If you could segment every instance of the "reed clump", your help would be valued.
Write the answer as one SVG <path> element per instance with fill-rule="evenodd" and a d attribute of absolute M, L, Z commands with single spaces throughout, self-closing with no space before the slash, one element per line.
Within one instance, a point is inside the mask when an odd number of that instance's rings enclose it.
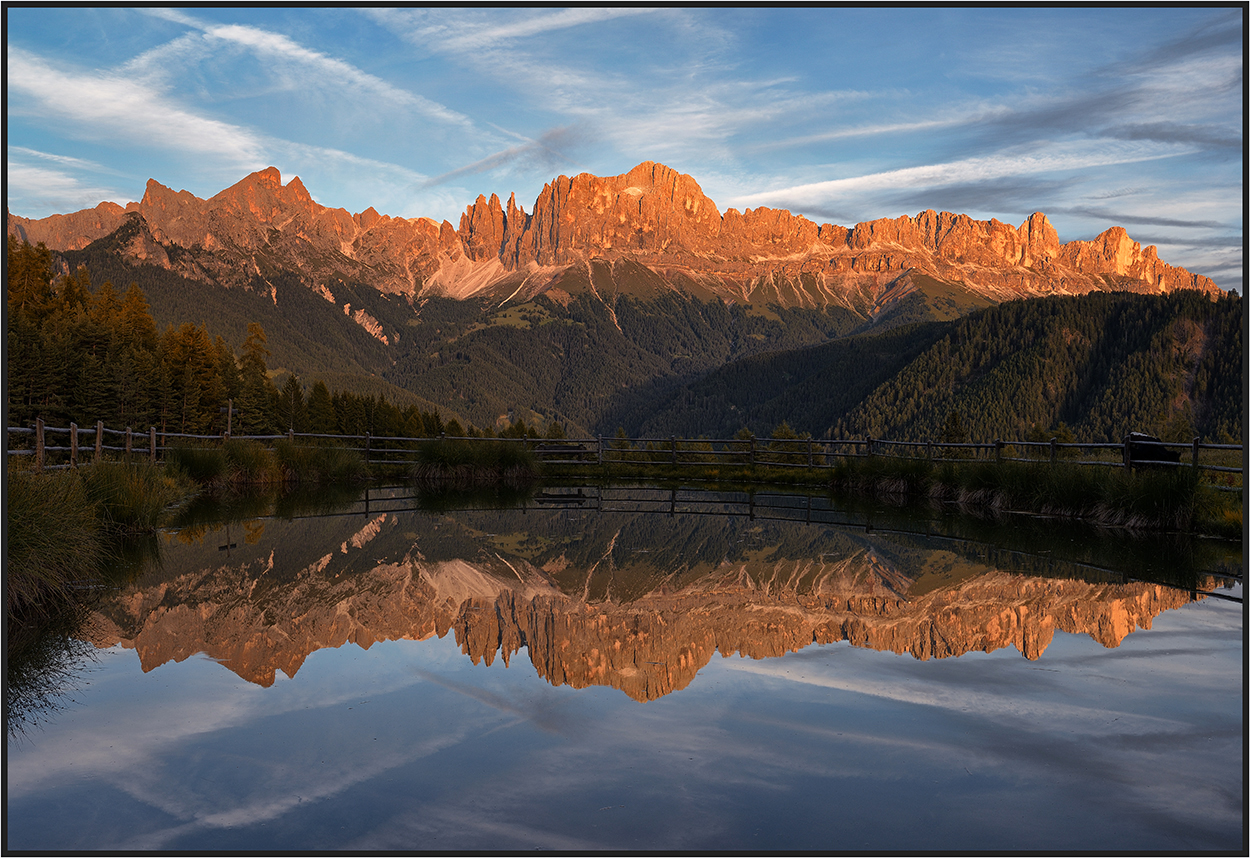
<path fill-rule="evenodd" d="M 150 532 L 156 529 L 165 510 L 190 495 L 190 486 L 175 474 L 145 461 L 97 463 L 77 471 L 89 499 L 95 505 L 97 517 L 106 530 L 124 534 Z"/>
<path fill-rule="evenodd" d="M 331 442 L 297 444 L 288 439 L 277 439 L 272 450 L 252 439 L 229 439 L 221 443 L 179 445 L 168 448 L 165 459 L 167 466 L 183 474 L 211 493 L 229 488 L 300 483 L 326 484 L 355 482 L 368 477 L 368 468 L 359 453 Z"/>
<path fill-rule="evenodd" d="M 248 439 L 231 438 L 222 443 L 222 449 L 226 462 L 229 481 L 234 484 L 260 485 L 283 481 L 284 477 L 273 454 L 260 442 Z"/>
<path fill-rule="evenodd" d="M 964 506 L 1028 512 L 1094 521 L 1105 525 L 1174 530 L 1204 529 L 1203 521 L 1224 521 L 1219 502 L 1191 468 L 1128 471 L 1123 469 L 1084 467 L 1073 463 L 965 462 L 867 457 L 841 461 L 830 476 L 833 486 L 862 493 L 919 496 Z"/>
<path fill-rule="evenodd" d="M 184 443 L 170 446 L 165 450 L 164 460 L 167 467 L 181 473 L 190 480 L 202 486 L 225 483 L 228 472 L 228 463 L 223 449 L 218 445 Z"/>
<path fill-rule="evenodd" d="M 6 609 L 8 617 L 46 616 L 71 597 L 74 584 L 98 567 L 103 557 L 100 523 L 95 502 L 90 499 L 83 481 L 74 474 L 57 473 L 37 474 L 10 466 L 6 472 Z"/>
<path fill-rule="evenodd" d="M 933 482 L 934 466 L 924 460 L 892 459 L 882 457 L 844 458 L 835 465 L 829 478 L 831 484 L 860 493 L 891 495 L 927 495 Z"/>
<path fill-rule="evenodd" d="M 509 440 L 475 441 L 453 438 L 442 438 L 420 443 L 417 452 L 417 462 L 410 475 L 417 483 L 463 488 L 497 484 L 518 485 L 534 481 L 539 475 L 538 461 L 533 453 L 523 443 Z"/>
<path fill-rule="evenodd" d="M 288 482 L 307 483 L 346 483 L 360 481 L 368 476 L 366 465 L 361 456 L 356 452 L 331 443 L 297 444 L 288 439 L 280 439 L 274 443 L 274 455 L 279 468 Z"/>
<path fill-rule="evenodd" d="M 189 486 L 149 462 L 102 462 L 75 469 L 36 473 L 17 464 L 6 468 L 6 609 L 9 616 L 25 619 L 44 617 L 77 600 L 77 594 L 99 582 L 101 563 L 112 555 L 117 540 L 155 531 L 166 509 L 189 496 Z"/>

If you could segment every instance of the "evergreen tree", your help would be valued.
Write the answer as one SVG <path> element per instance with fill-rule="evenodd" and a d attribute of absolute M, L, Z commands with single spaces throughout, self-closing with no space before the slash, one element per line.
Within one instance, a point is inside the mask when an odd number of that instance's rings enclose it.
<path fill-rule="evenodd" d="M 153 353 L 157 348 L 158 334 L 146 297 L 136 283 L 132 282 L 122 300 L 119 313 L 120 327 L 126 345 L 132 350 L 142 350 Z"/>
<path fill-rule="evenodd" d="M 309 431 L 316 434 L 332 434 L 338 432 L 338 421 L 331 395 L 324 381 L 318 379 L 314 384 L 310 393 L 307 404 L 307 418 Z"/>
<path fill-rule="evenodd" d="M 307 419 L 307 414 L 302 385 L 294 374 L 290 374 L 282 387 L 277 404 L 277 419 L 279 429 L 285 429 L 289 431 L 304 432 Z"/>

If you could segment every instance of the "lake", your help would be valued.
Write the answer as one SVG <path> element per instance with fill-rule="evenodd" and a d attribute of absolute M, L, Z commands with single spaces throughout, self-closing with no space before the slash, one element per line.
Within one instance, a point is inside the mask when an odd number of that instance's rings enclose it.
<path fill-rule="evenodd" d="M 28 720 L 9 725 L 6 842 L 9 850 L 434 850 L 458 850 L 1195 851 L 1245 848 L 1242 546 L 1180 537 L 1143 537 L 1021 515 L 992 521 L 946 512 L 783 493 L 631 487 L 545 487 L 529 494 L 423 494 L 406 487 L 198 506 L 121 569 L 122 585 L 95 605 L 73 642 L 54 642 L 49 687 L 24 690 Z"/>

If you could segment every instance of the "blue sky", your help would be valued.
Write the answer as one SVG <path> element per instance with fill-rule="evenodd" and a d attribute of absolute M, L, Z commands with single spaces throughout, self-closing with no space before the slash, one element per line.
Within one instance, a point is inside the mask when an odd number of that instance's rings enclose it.
<path fill-rule="evenodd" d="M 148 177 L 205 198 L 266 165 L 297 176 L 323 205 L 453 221 L 479 193 L 514 193 L 527 211 L 545 182 L 560 174 L 617 175 L 648 159 L 692 175 L 722 210 L 766 205 L 845 225 L 935 208 L 1020 224 L 1032 211 L 1045 211 L 1065 242 L 1124 225 L 1135 240 L 1159 245 L 1161 257 L 1240 291 L 1243 281 L 1243 9 L 1127 7 L 1104 8 L 795 8 L 439 8 L 11 8 L 7 9 L 7 206 L 12 213 L 33 218 L 141 196 Z"/>

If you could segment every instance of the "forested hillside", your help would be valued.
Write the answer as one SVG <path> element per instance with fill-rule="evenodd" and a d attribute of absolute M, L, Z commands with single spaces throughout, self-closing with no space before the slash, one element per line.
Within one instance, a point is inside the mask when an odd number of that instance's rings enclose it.
<path fill-rule="evenodd" d="M 763 354 L 729 364 L 689 384 L 672 389 L 634 396 L 608 415 L 608 425 L 618 425 L 639 436 L 693 436 L 730 437 L 744 426 L 763 437 L 781 423 L 818 435 L 900 370 L 948 330 L 949 324 L 931 323 L 903 325 L 880 333 L 867 333 L 836 340 L 816 347 Z"/>
<path fill-rule="evenodd" d="M 366 285 L 337 280 L 324 284 L 338 303 L 332 303 L 300 282 L 297 272 L 260 270 L 246 287 L 227 288 L 188 278 L 156 265 L 126 263 L 116 249 L 131 238 L 124 227 L 81 250 L 58 253 L 71 272 L 85 265 L 95 290 L 105 282 L 139 284 L 158 326 L 208 323 L 229 342 L 243 342 L 249 323 L 261 324 L 267 333 L 271 370 L 357 392 L 370 391 L 394 401 L 442 411 L 484 428 L 501 428 L 516 420 L 545 426 L 554 421 L 581 435 L 605 424 L 605 413 L 619 399 L 686 380 L 729 361 L 763 351 L 809 345 L 845 334 L 864 321 L 862 316 L 846 308 L 765 308 L 728 304 L 658 289 L 605 296 L 595 291 L 578 268 L 560 276 L 553 292 L 523 303 L 501 305 L 498 297 L 453 298 L 425 297 L 410 305 L 408 297 L 382 293 Z M 370 334 L 340 308 L 344 305 L 368 309 L 385 333 L 387 344 Z"/>
<path fill-rule="evenodd" d="M 124 227 L 78 251 L 60 251 L 68 272 L 86 266 L 95 289 L 105 282 L 138 284 L 146 296 L 158 325 L 203 324 L 210 321 L 215 332 L 234 342 L 242 341 L 249 322 L 261 323 L 268 332 L 275 369 L 288 369 L 305 377 L 327 372 L 368 375 L 376 373 L 391 363 L 385 346 L 353 322 L 339 308 L 302 284 L 296 275 L 278 270 L 255 274 L 250 288 L 223 288 L 215 284 L 184 277 L 175 272 L 153 264 L 128 264 L 116 250 L 128 237 Z M 348 285 L 336 282 L 330 285 L 348 301 L 361 302 Z M 388 304 L 375 290 L 370 290 L 370 311 L 381 314 L 374 306 Z M 396 300 L 405 319 L 411 314 L 406 301 Z"/>
<path fill-rule="evenodd" d="M 974 439 L 1018 438 L 1066 424 L 1080 439 L 1109 440 L 1140 429 L 1174 439 L 1239 440 L 1243 424 L 1243 300 L 1182 290 L 1165 295 L 1108 292 L 1007 302 L 950 321 L 904 322 L 967 309 L 960 291 L 931 278 L 918 280 L 900 315 L 848 337 L 864 320 L 851 310 L 743 306 L 676 293 L 603 295 L 568 273 L 561 285 L 518 305 L 492 299 L 428 297 L 414 303 L 358 284 L 330 283 L 339 302 L 367 299 L 387 342 L 284 272 L 258 272 L 252 288 L 223 288 L 190 281 L 157 266 L 125 266 L 100 243 L 62 256 L 66 263 L 96 262 L 54 279 L 55 256 L 10 238 L 7 397 L 10 422 L 44 419 L 160 427 L 175 431 L 220 431 L 227 398 L 243 409 L 239 432 L 300 427 L 330 431 L 424 434 L 423 414 L 492 432 L 520 421 L 542 427 L 558 422 L 569 435 L 612 434 L 619 424 L 635 435 L 730 436 L 743 427 L 765 436 L 781 423 L 819 437 L 940 438 L 951 420 Z M 109 274 L 139 282 L 119 295 Z"/>
<path fill-rule="evenodd" d="M 270 356 L 265 329 L 256 322 L 246 323 L 238 355 L 216 328 L 186 323 L 159 331 L 142 288 L 133 282 L 121 295 L 108 280 L 93 290 L 87 268 L 55 279 L 52 254 L 43 248 L 22 244 L 10 235 L 7 244 L 7 281 L 5 386 L 7 419 L 10 426 L 26 425 L 37 417 L 63 427 L 72 421 L 85 428 L 102 419 L 110 428 L 155 426 L 163 432 L 219 434 L 227 427 L 226 404 L 231 401 L 237 413 L 230 426 L 235 433 L 264 434 L 289 430 L 355 434 L 428 435 L 440 433 L 455 414 L 407 401 L 399 404 L 375 390 L 357 387 L 334 392 L 320 379 L 308 391 L 296 375 L 286 374 L 281 390 L 276 387 L 267 366 Z"/>
<path fill-rule="evenodd" d="M 849 331 L 860 319 L 849 311 L 786 309 L 760 310 L 668 294 L 647 300 L 623 296 L 610 305 L 583 293 L 562 303 L 544 295 L 522 305 L 493 309 L 475 300 L 429 299 L 420 304 L 417 321 L 400 342 L 395 366 L 384 374 L 388 380 L 435 402 L 447 403 L 479 425 L 490 425 L 504 414 L 539 422 L 559 421 L 575 434 L 602 430 L 614 402 L 690 378 L 733 359 L 766 350 L 821 342 Z"/>
<path fill-rule="evenodd" d="M 1242 437 L 1243 301 L 1236 295 L 1213 302 L 1201 293 L 1182 291 L 1163 296 L 1111 293 L 1010 302 L 954 322 L 949 333 L 833 425 L 833 434 L 881 437 L 937 437 L 951 412 L 957 412 L 970 435 L 978 439 L 1021 437 L 1033 426 L 1052 427 L 1065 422 L 1078 437 L 1091 440 L 1117 439 L 1134 430 L 1150 431 L 1171 440 L 1188 440 L 1198 434 L 1212 440 Z"/>
<path fill-rule="evenodd" d="M 663 435 L 701 430 L 720 435 L 744 426 L 764 436 L 782 420 L 817 437 L 939 438 L 952 414 L 973 439 L 1023 438 L 1032 430 L 1068 426 L 1080 439 L 1116 440 L 1129 431 L 1143 430 L 1181 441 L 1198 435 L 1211 440 L 1240 440 L 1243 426 L 1243 300 L 1232 294 L 1213 302 L 1201 293 L 1183 291 L 1161 296 L 1120 293 L 1100 293 L 1009 302 L 954 321 L 901 328 L 881 334 L 866 334 L 812 349 L 763 356 L 729 365 L 666 395 L 652 412 L 641 402 L 620 413 L 620 422 L 631 432 Z"/>

